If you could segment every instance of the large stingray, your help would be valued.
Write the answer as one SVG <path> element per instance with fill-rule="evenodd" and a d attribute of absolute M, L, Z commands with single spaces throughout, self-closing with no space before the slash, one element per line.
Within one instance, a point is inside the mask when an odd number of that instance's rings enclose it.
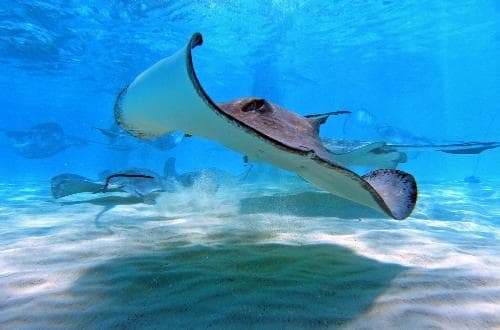
<path fill-rule="evenodd" d="M 73 136 L 66 134 L 58 123 L 48 122 L 38 124 L 25 131 L 4 131 L 7 137 L 16 151 L 25 158 L 36 159 L 51 157 L 69 148 L 87 145 L 89 141 Z"/>
<path fill-rule="evenodd" d="M 132 135 L 147 139 L 155 138 L 177 130 L 217 141 L 234 150 L 248 156 L 250 160 L 267 162 L 298 174 L 321 189 L 372 208 L 396 219 L 403 219 L 409 216 L 414 208 L 417 197 L 417 185 L 412 175 L 397 170 L 389 169 L 377 170 L 360 176 L 334 161 L 319 139 L 319 126 L 324 120 L 324 116 L 307 118 L 286 110 L 266 100 L 258 98 L 242 98 L 218 105 L 208 96 L 200 84 L 194 70 L 191 53 L 193 48 L 202 44 L 202 35 L 196 32 L 186 46 L 173 55 L 160 61 L 142 73 L 118 95 L 114 110 L 117 122 Z"/>

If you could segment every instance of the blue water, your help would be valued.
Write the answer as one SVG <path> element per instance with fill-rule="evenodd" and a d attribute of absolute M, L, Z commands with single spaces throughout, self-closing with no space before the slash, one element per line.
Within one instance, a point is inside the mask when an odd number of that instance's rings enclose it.
<path fill-rule="evenodd" d="M 376 212 L 325 194 L 293 175 L 264 164 L 245 164 L 242 156 L 212 141 L 191 137 L 155 146 L 125 135 L 115 147 L 97 128 L 109 128 L 114 124 L 113 109 L 117 94 L 142 71 L 185 45 L 194 31 L 203 33 L 204 45 L 193 51 L 195 68 L 206 91 L 217 103 L 251 95 L 265 98 L 303 115 L 348 109 L 352 114 L 330 118 L 321 128 L 322 138 L 416 144 L 500 141 L 500 3 L 496 1 L 225 1 L 5 1 L 0 2 L 0 323 L 0 328 L 79 327 L 267 327 L 318 328 L 331 327 L 494 328 L 500 326 L 500 243 L 499 148 L 476 154 L 450 154 L 432 150 L 411 150 L 399 168 L 416 176 L 420 197 L 413 215 L 404 222 L 390 220 Z M 175 157 L 178 173 L 207 170 L 220 189 L 213 191 L 210 179 L 147 201 L 128 196 L 88 202 L 89 196 L 61 202 L 51 197 L 50 178 L 65 172 L 96 179 L 125 168 L 140 168 L 161 173 L 168 157 Z M 26 131 L 39 123 L 57 123 L 63 130 L 64 146 L 45 157 L 29 158 L 21 152 L 7 132 Z M 243 175 L 244 184 L 234 182 Z"/>

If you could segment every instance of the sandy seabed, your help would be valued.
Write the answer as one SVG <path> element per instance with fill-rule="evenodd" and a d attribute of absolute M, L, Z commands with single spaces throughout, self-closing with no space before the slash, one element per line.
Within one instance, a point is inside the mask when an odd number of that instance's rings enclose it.
<path fill-rule="evenodd" d="M 375 212 L 316 190 L 301 182 L 274 185 L 262 183 L 220 188 L 215 194 L 196 187 L 158 196 L 155 203 L 140 203 L 136 198 L 113 196 L 56 202 L 52 200 L 45 182 L 18 182 L 0 184 L 0 328 L 273 328 L 420 329 L 438 328 L 453 329 L 500 329 L 500 184 L 486 183 L 475 185 L 453 182 L 421 184 L 418 206 L 411 218 L 405 221 L 390 220 Z"/>

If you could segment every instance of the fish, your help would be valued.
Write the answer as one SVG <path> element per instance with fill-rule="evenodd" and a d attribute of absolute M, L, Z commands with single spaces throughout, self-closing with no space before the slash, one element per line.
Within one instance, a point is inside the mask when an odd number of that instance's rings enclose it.
<path fill-rule="evenodd" d="M 201 33 L 195 33 L 184 47 L 171 56 L 163 59 L 141 73 L 117 95 L 114 107 L 115 120 L 121 127 L 132 135 L 144 139 L 152 139 L 177 131 L 215 141 L 246 156 L 252 161 L 265 162 L 297 174 L 320 189 L 369 207 L 395 219 L 405 219 L 410 215 L 416 204 L 418 192 L 416 181 L 411 174 L 395 169 L 379 169 L 361 176 L 336 162 L 319 139 L 320 120 L 305 117 L 285 109 L 265 99 L 252 97 L 245 97 L 226 102 L 217 103 L 208 96 L 198 79 L 193 64 L 192 49 L 203 44 L 203 39 Z"/>
<path fill-rule="evenodd" d="M 73 147 L 80 147 L 88 145 L 89 141 L 81 138 L 66 134 L 60 125 L 54 122 L 45 122 L 34 125 L 30 129 L 23 131 L 3 130 L 6 136 L 17 153 L 26 158 L 31 159 L 39 159 L 51 157 L 63 151 Z"/>

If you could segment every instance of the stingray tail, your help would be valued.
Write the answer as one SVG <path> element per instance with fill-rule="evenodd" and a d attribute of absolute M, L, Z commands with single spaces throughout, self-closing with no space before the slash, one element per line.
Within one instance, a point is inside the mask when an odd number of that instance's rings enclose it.
<path fill-rule="evenodd" d="M 62 174 L 56 176 L 51 179 L 51 188 L 52 196 L 56 199 L 75 194 L 80 193 L 87 192 L 92 193 L 96 193 L 102 190 L 102 184 L 94 182 L 85 177 L 74 174 Z"/>
<path fill-rule="evenodd" d="M 418 192 L 416 181 L 413 176 L 400 170 L 391 169 L 375 170 L 361 177 L 372 186 L 382 198 L 395 219 L 402 220 L 409 216 L 413 210 L 416 204 Z"/>

